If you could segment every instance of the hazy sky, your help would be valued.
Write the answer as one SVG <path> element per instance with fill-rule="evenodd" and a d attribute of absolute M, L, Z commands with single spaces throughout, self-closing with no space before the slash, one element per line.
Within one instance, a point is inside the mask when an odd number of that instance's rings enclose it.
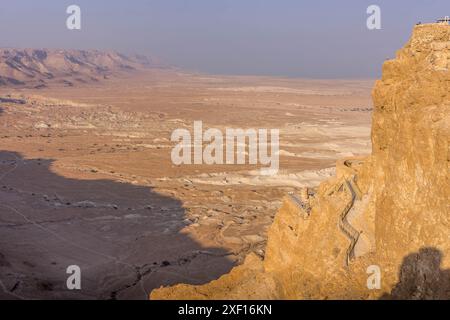
<path fill-rule="evenodd" d="M 379 76 L 382 62 L 392 56 L 407 41 L 413 25 L 418 21 L 430 22 L 441 16 L 450 15 L 450 0 L 241 0 L 71 0 L 0 0 L 0 47 L 29 47 L 113 49 L 124 53 L 140 53 L 158 56 L 167 62 L 186 69 L 210 73 L 231 74 L 273 75 L 320 78 L 363 78 Z M 82 12 L 82 28 L 79 32 L 66 29 L 66 7 L 72 4 L 80 5 Z M 366 26 L 366 8 L 374 3 L 381 7 L 382 30 L 368 30 Z"/>

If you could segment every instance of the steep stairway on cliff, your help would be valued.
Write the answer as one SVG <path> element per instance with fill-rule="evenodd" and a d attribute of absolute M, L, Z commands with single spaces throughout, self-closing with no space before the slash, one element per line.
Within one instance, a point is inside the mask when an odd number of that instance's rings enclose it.
<path fill-rule="evenodd" d="M 293 193 L 288 193 L 288 198 L 299 210 L 302 214 L 301 214 L 303 219 L 308 219 L 310 215 L 311 209 L 310 205 L 307 203 L 306 203 L 295 194 Z"/>
<path fill-rule="evenodd" d="M 347 220 L 347 216 L 354 204 L 356 199 L 361 200 L 361 193 L 353 181 L 353 179 L 349 180 L 345 179 L 343 183 L 343 190 L 351 194 L 351 198 L 345 206 L 341 212 L 339 220 L 339 227 L 342 233 L 344 233 L 349 240 L 350 240 L 350 244 L 346 252 L 346 256 L 345 265 L 348 266 L 351 261 L 356 257 L 354 252 L 355 246 L 359 238 L 360 234 Z"/>

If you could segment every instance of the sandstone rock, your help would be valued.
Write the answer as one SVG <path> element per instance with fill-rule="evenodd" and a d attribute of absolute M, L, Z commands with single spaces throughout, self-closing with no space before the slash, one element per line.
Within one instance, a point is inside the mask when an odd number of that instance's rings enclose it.
<path fill-rule="evenodd" d="M 242 237 L 244 240 L 250 243 L 256 243 L 263 242 L 264 240 L 264 238 L 262 236 L 258 235 L 254 234 L 256 235 L 246 235 Z"/>

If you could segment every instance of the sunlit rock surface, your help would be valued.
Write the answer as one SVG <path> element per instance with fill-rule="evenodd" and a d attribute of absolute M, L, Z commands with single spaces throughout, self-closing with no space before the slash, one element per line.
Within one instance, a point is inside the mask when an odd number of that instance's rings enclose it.
<path fill-rule="evenodd" d="M 180 285 L 153 290 L 150 299 L 446 299 L 450 298 L 450 217 L 449 202 L 450 72 L 450 26 L 446 24 L 426 24 L 415 27 L 410 41 L 397 54 L 397 58 L 384 63 L 382 79 L 377 82 L 373 92 L 374 108 L 372 134 L 372 155 L 366 158 L 345 159 L 337 163 L 336 177 L 322 183 L 316 193 L 301 192 L 286 197 L 271 227 L 264 261 L 251 254 L 243 264 L 217 280 L 201 286 Z M 367 285 L 369 266 L 378 266 L 381 271 L 381 288 L 370 290 Z"/>

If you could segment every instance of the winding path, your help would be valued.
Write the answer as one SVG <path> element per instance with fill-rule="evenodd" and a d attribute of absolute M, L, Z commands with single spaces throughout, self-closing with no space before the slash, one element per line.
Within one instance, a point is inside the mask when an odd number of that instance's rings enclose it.
<path fill-rule="evenodd" d="M 346 179 L 343 183 L 344 189 L 351 194 L 351 198 L 340 214 L 339 225 L 341 232 L 345 234 L 350 241 L 350 245 L 347 249 L 345 263 L 347 267 L 351 261 L 355 258 L 354 250 L 360 234 L 348 221 L 347 218 L 349 212 L 353 206 L 355 201 L 359 197 L 356 195 L 360 192 L 355 191 L 353 184 Z"/>
<path fill-rule="evenodd" d="M 290 193 L 289 192 L 288 197 L 295 206 L 299 209 L 304 212 L 303 219 L 305 219 L 309 218 L 310 212 L 310 207 L 305 203 L 296 195 L 292 193 Z"/>

